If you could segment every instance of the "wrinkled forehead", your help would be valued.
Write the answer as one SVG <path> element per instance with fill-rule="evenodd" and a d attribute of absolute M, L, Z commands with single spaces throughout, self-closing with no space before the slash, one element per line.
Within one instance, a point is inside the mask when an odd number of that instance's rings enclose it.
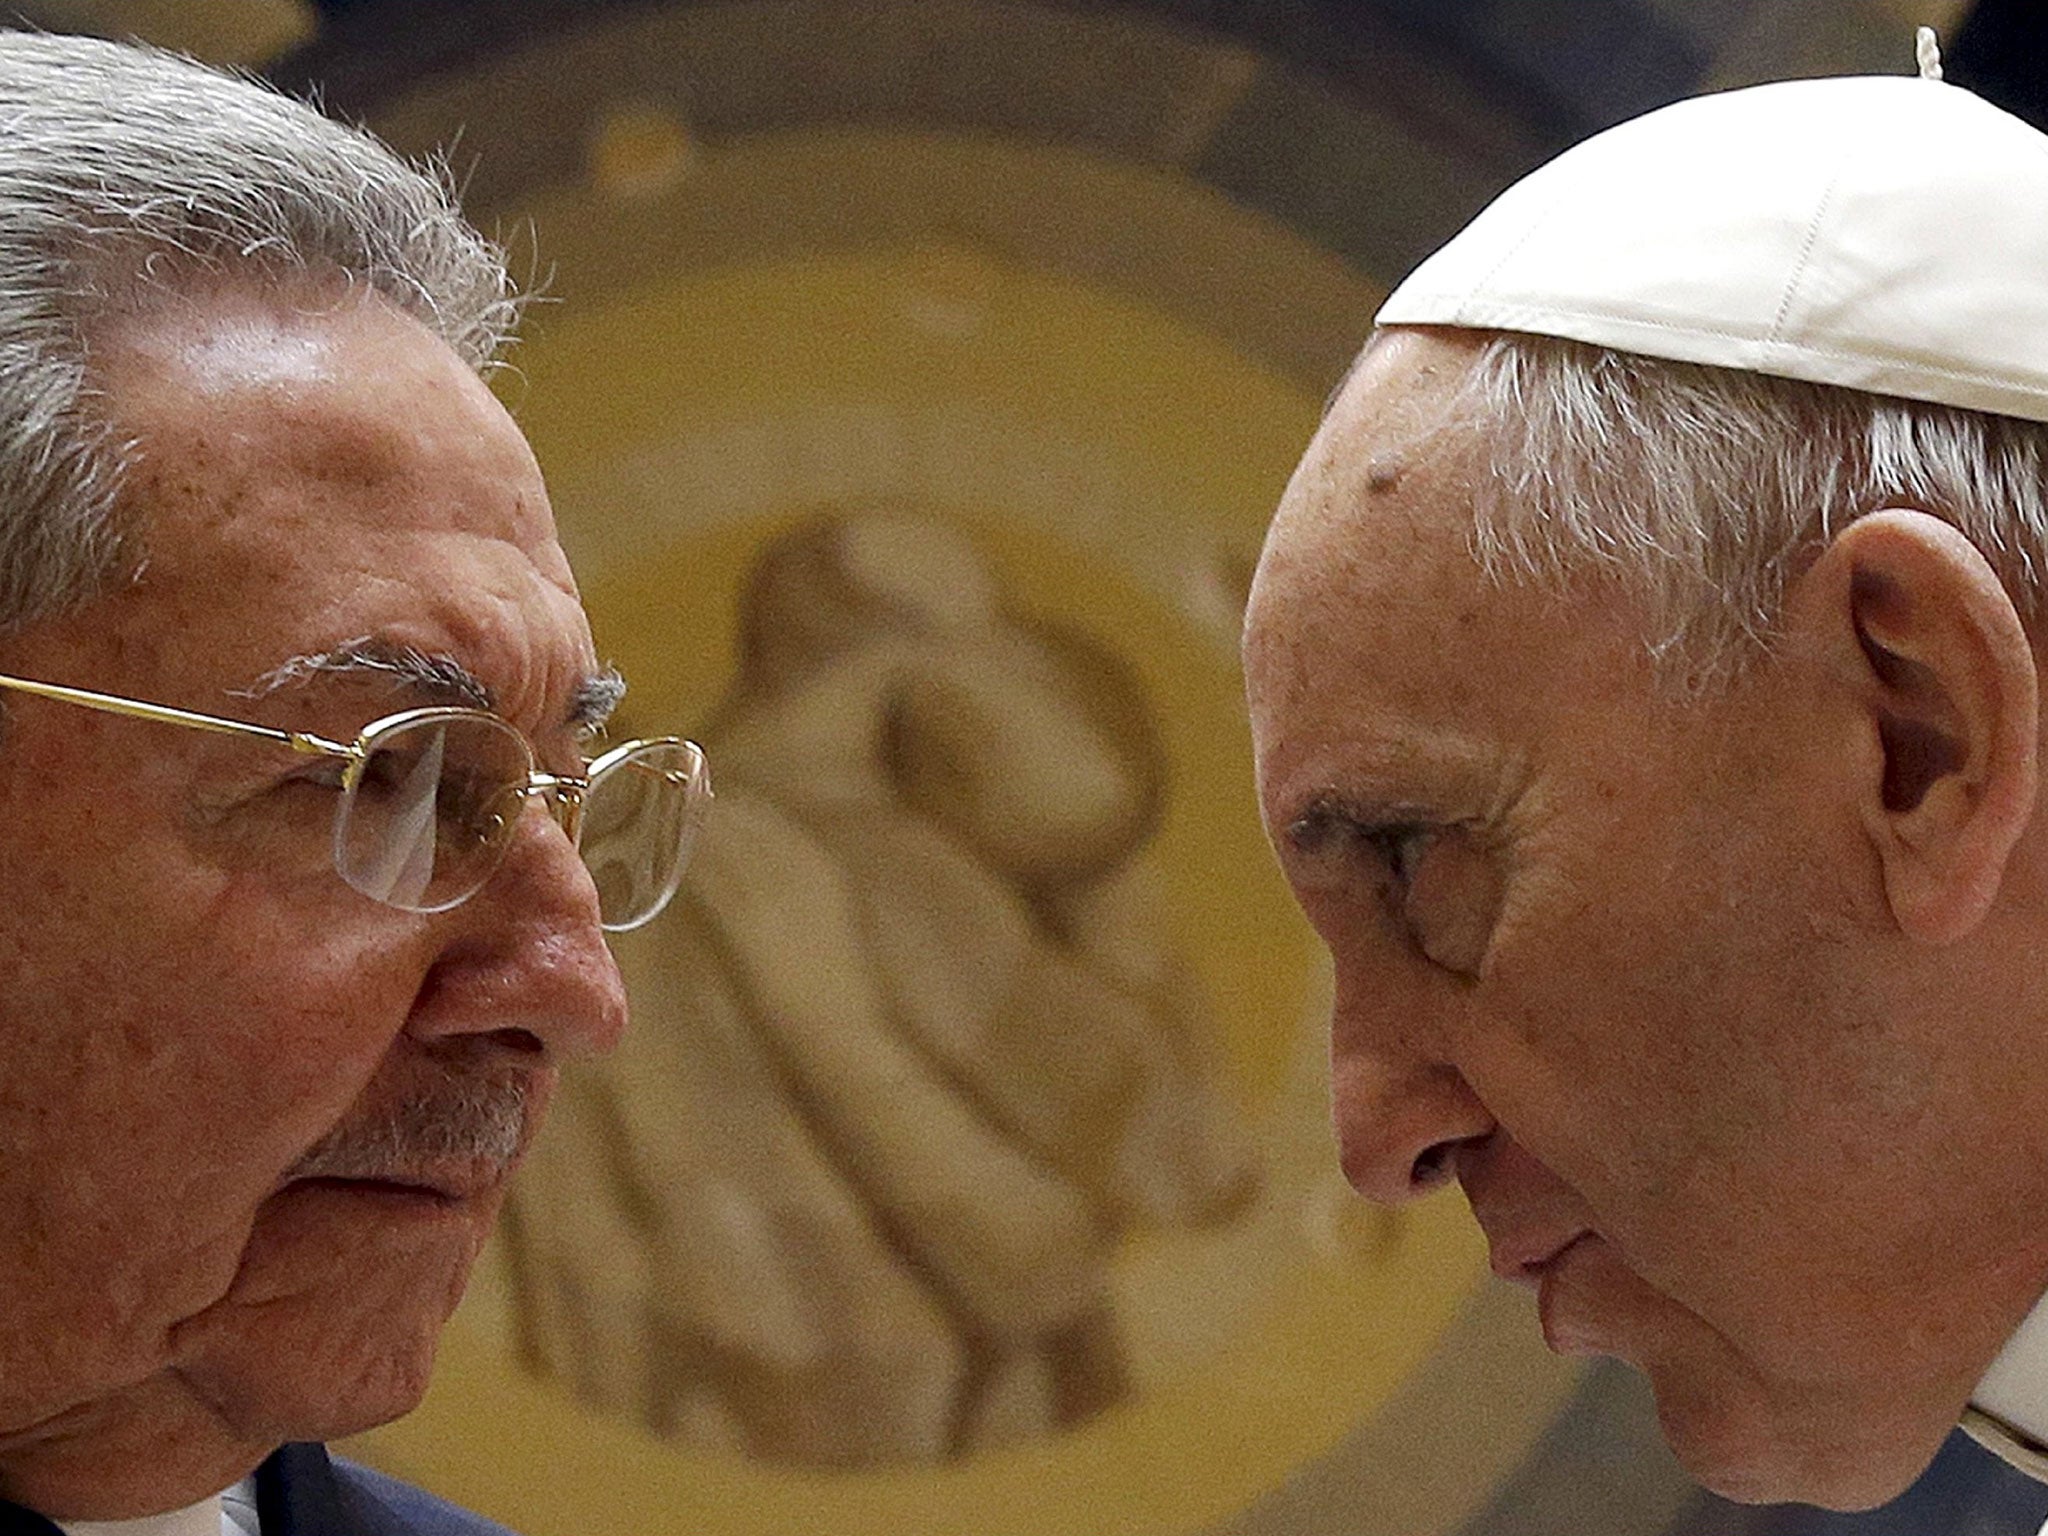
<path fill-rule="evenodd" d="M 209 508 L 223 520 L 235 512 L 242 488 L 292 480 L 314 493 L 406 488 L 406 479 L 492 477 L 514 494 L 480 500 L 415 496 L 407 510 L 440 520 L 479 513 L 487 526 L 538 548 L 553 543 L 553 525 L 525 441 L 486 384 L 444 342 L 371 290 L 308 286 L 310 280 L 272 291 L 220 285 L 166 297 L 150 307 L 110 315 L 96 326 L 92 339 L 98 406 L 117 434 L 136 443 L 143 469 L 162 463 L 209 482 L 208 498 L 181 510 L 202 522 Z"/>
<path fill-rule="evenodd" d="M 137 445 L 123 497 L 144 557 L 140 577 L 114 601 L 130 634 L 201 667 L 205 646 L 224 669 L 260 670 L 367 635 L 390 647 L 454 658 L 488 684 L 510 712 L 550 718 L 595 666 L 588 631 L 537 468 L 517 427 L 485 386 L 437 337 L 372 296 L 309 309 L 233 294 L 145 316 L 107 338 L 104 378 L 107 410 Z"/>

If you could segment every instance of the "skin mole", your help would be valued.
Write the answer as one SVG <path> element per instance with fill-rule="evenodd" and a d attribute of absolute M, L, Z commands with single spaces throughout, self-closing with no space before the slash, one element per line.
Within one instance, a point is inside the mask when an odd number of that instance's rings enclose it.
<path fill-rule="evenodd" d="M 1366 486 L 1372 494 L 1385 494 L 1398 488 L 1406 471 L 1405 461 L 1396 454 L 1381 454 L 1373 457 L 1368 463 L 1366 470 Z"/>

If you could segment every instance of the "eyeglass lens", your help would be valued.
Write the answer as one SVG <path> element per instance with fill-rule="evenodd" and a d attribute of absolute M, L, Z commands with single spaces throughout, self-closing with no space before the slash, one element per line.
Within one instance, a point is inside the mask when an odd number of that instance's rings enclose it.
<path fill-rule="evenodd" d="M 401 724 L 373 733 L 346 789 L 335 827 L 335 859 L 344 880 L 368 896 L 403 909 L 432 912 L 452 906 L 478 890 L 496 866 L 521 809 L 531 761 L 523 740 L 509 728 L 484 716 L 446 716 Z"/>
<path fill-rule="evenodd" d="M 664 908 L 680 880 L 701 811 L 704 776 L 701 752 L 687 742 L 656 740 L 601 758 L 593 765 L 590 786 L 584 798 L 580 847 L 599 894 L 601 921 L 610 930 L 638 927 Z"/>
<path fill-rule="evenodd" d="M 434 912 L 454 906 L 478 890 L 497 868 L 524 808 L 533 764 L 525 741 L 511 726 L 485 715 L 451 714 L 395 724 L 372 733 L 347 785 L 335 826 L 335 865 L 348 884 L 379 901 L 411 911 Z M 677 886 L 703 796 L 702 756 L 687 743 L 649 742 L 598 759 L 583 803 L 581 850 L 599 891 L 601 923 L 610 930 L 639 926 L 659 913 Z"/>

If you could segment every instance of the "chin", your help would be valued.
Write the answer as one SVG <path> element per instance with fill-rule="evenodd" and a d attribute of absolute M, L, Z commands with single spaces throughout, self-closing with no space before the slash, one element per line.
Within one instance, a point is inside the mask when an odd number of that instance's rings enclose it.
<path fill-rule="evenodd" d="M 410 1413 L 424 1398 L 432 1373 L 440 1319 L 398 1330 L 372 1341 L 358 1334 L 330 1349 L 304 1347 L 311 1341 L 299 1339 L 300 1355 L 282 1358 L 268 1351 L 235 1352 L 212 1360 L 208 1394 L 221 1416 L 248 1436 L 273 1445 L 289 1441 L 332 1440 L 369 1430 Z"/>
<path fill-rule="evenodd" d="M 267 1305 L 219 1308 L 188 1336 L 181 1369 L 219 1418 L 244 1437 L 269 1444 L 339 1438 L 387 1423 L 416 1408 L 427 1392 L 442 1329 L 460 1295 L 468 1264 L 448 1262 L 391 1268 L 378 1286 L 359 1273 L 344 1276 L 361 1284 L 318 1287 L 274 1299 Z"/>
<path fill-rule="evenodd" d="M 1880 1433 L 1848 1407 L 1832 1414 L 1807 1414 L 1796 1424 L 1772 1410 L 1747 1384 L 1719 1395 L 1651 1372 L 1660 1423 L 1667 1442 L 1688 1473 L 1712 1494 L 1743 1504 L 1803 1503 L 1842 1513 L 1862 1512 L 1890 1502 L 1910 1487 L 1939 1451 L 1946 1429 L 1929 1444 L 1904 1445 Z"/>
<path fill-rule="evenodd" d="M 418 1407 L 426 1395 L 434 1362 L 431 1348 L 418 1358 L 381 1362 L 382 1369 L 362 1372 L 346 1391 L 317 1388 L 291 1406 L 292 1431 L 287 1439 L 331 1441 L 367 1431 L 404 1417 Z"/>

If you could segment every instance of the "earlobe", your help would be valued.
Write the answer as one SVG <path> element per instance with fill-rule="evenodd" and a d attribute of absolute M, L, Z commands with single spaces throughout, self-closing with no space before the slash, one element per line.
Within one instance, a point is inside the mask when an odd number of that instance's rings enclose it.
<path fill-rule="evenodd" d="M 1883 772 L 1862 796 L 1861 816 L 1882 868 L 1886 900 L 1902 932 L 1925 943 L 1951 943 L 1975 929 L 1990 912 L 2012 853 L 2034 812 L 2038 752 L 2038 681 L 2034 654 L 2015 607 L 1983 555 L 1950 525 L 1925 512 L 1889 508 L 1860 519 L 1838 535 L 1810 574 L 1833 596 L 1834 621 L 1852 642 L 1862 710 L 1877 741 Z"/>

